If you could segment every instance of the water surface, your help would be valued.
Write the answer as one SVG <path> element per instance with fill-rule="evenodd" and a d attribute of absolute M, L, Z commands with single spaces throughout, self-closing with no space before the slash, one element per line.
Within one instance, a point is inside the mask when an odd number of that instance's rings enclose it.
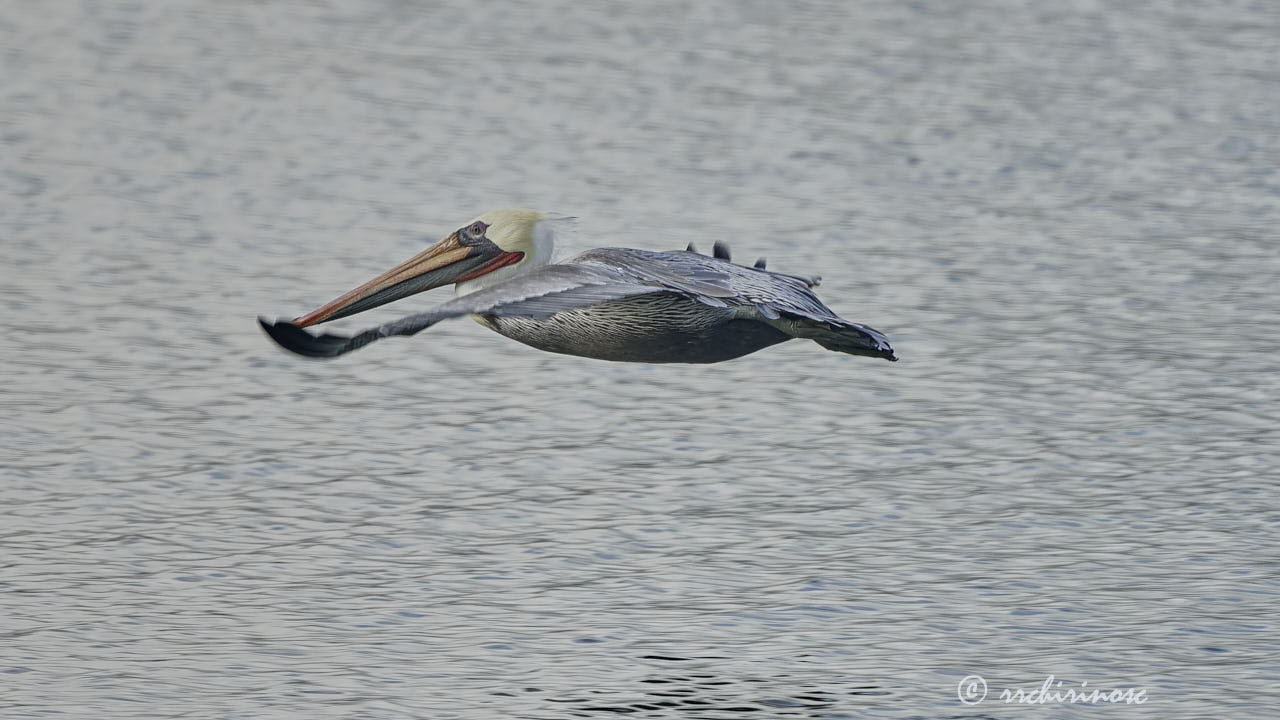
<path fill-rule="evenodd" d="M 1277 521 L 1280 167 L 1280 11 L 1272 4 L 932 2 L 569 3 L 15 2 L 0 2 L 0 236 L 3 246 L 0 388 L 0 713 L 7 717 L 302 717 L 391 718 L 736 717 L 1200 717 L 1274 714 L 1279 707 Z M 578 214 L 582 244 L 666 249 L 729 240 L 737 260 L 825 276 L 820 295 L 843 315 L 887 332 L 902 362 L 849 357 L 796 341 L 712 367 L 625 365 L 543 354 L 461 320 L 323 364 L 280 353 L 254 326 L 257 314 L 296 316 L 397 262 L 484 210 L 514 204 Z M 1050 674 L 1072 686 L 1146 688 L 1148 703 L 1120 708 L 1003 705 L 1000 689 L 1037 687 Z M 337 323 L 353 330 L 442 300 L 440 291 Z M 976 707 L 959 703 L 957 682 L 981 674 L 992 694 Z"/>

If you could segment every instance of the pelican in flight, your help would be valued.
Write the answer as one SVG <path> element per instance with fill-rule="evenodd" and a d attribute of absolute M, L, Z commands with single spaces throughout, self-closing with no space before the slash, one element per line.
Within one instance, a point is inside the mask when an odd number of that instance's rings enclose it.
<path fill-rule="evenodd" d="M 872 328 L 842 319 L 811 292 L 819 278 L 768 271 L 762 259 L 751 267 L 731 263 L 727 247 L 718 242 L 711 257 L 693 250 L 660 252 L 623 248 L 595 248 L 561 262 L 551 262 L 557 219 L 529 209 L 503 209 L 483 214 L 411 259 L 294 321 L 260 319 L 261 326 L 276 343 L 297 354 L 313 357 L 336 357 L 391 335 L 411 336 L 447 318 L 469 316 L 502 335 L 545 351 L 607 360 L 655 363 L 712 363 L 736 358 L 793 338 L 811 339 L 829 350 L 896 361 L 887 337 Z M 432 309 L 349 336 L 310 333 L 302 328 L 347 316 L 453 282 L 457 297 Z"/>

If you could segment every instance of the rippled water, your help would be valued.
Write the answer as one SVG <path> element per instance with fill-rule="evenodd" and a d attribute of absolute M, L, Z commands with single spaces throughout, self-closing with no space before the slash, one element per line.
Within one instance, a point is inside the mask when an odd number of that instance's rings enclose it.
<path fill-rule="evenodd" d="M 497 3 L 15 2 L 0 2 L 0 238 L 4 251 L 0 348 L 0 716 L 21 717 L 704 717 L 1264 717 L 1280 708 L 1278 447 L 1280 220 L 1280 9 L 1274 3 Z M 256 314 L 293 316 L 376 274 L 481 211 L 513 204 L 579 214 L 583 244 L 666 249 L 727 238 L 741 259 L 826 277 L 820 295 L 844 316 L 885 330 L 903 359 L 896 364 L 841 355 L 798 341 L 710 367 L 612 364 L 536 352 L 462 320 L 323 364 L 280 353 L 255 327 Z M 1038 687 L 1050 673 L 1070 686 L 1146 688 L 1146 705 L 1016 707 L 999 701 L 1000 689 Z M 355 329 L 441 300 L 441 290 L 339 323 Z M 956 685 L 966 674 L 985 677 L 991 694 L 978 706 L 960 704 Z"/>

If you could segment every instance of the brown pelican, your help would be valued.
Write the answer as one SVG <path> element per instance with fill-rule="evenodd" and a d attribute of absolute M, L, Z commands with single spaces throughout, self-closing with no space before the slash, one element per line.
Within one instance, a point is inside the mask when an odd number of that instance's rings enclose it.
<path fill-rule="evenodd" d="M 709 363 L 732 359 L 793 338 L 811 339 L 829 350 L 897 360 L 887 338 L 875 329 L 840 318 L 810 291 L 819 279 L 767 271 L 762 258 L 752 268 L 731 263 L 727 247 L 717 242 L 713 257 L 689 250 L 660 252 L 624 248 L 595 248 L 562 262 L 550 263 L 557 220 L 532 209 L 506 209 L 485 213 L 409 260 L 292 322 L 259 320 L 265 332 L 282 347 L 304 356 L 333 358 L 385 337 L 416 334 L 441 320 L 468 315 L 504 336 L 546 351 L 615 361 Z M 349 336 L 310 334 L 301 328 L 358 313 L 447 283 L 454 283 L 457 297 L 429 310 Z"/>

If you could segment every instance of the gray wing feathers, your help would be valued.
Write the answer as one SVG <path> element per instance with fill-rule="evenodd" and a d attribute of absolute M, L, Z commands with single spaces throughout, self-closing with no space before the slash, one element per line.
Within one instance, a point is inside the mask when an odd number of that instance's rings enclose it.
<path fill-rule="evenodd" d="M 567 310 L 580 308 L 615 299 L 656 292 L 662 289 L 595 268 L 568 264 L 556 264 L 539 267 L 501 283 L 452 300 L 441 305 L 437 310 L 460 314 L 486 314 L 543 317 Z"/>
<path fill-rule="evenodd" d="M 481 310 L 479 314 L 528 317 L 542 319 L 563 311 L 583 308 L 622 298 L 658 292 L 660 290 L 651 286 L 635 284 L 612 284 L 610 285 L 585 285 L 528 298 L 515 302 L 495 305 L 487 310 Z"/>
<path fill-rule="evenodd" d="M 817 283 L 815 278 L 796 276 L 733 264 L 722 259 L 709 257 L 686 251 L 655 252 L 625 248 L 602 248 L 585 252 L 569 261 L 577 265 L 606 267 L 621 278 L 628 277 L 643 284 L 656 284 L 710 306 L 753 306 L 767 319 L 779 319 L 780 313 L 793 314 L 819 321 L 839 319 L 837 315 L 823 304 L 809 289 Z"/>
<path fill-rule="evenodd" d="M 613 271 L 622 280 L 629 280 L 651 286 L 658 286 L 656 290 L 670 290 L 693 297 L 715 307 L 723 307 L 729 304 L 719 299 L 735 297 L 736 293 L 730 276 L 721 269 L 695 262 L 680 262 L 682 256 L 693 258 L 703 257 L 690 253 L 649 253 L 624 249 L 605 248 L 578 255 L 574 260 L 583 262 L 588 266 L 604 267 Z"/>

